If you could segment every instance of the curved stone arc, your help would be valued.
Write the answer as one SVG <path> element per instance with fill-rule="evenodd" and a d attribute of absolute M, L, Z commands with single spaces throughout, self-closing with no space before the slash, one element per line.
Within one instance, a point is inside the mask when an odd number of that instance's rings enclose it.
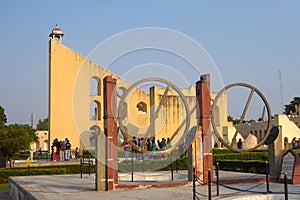
<path fill-rule="evenodd" d="M 186 114 L 186 124 L 183 135 L 179 141 L 180 141 L 187 136 L 189 130 L 190 124 L 190 110 L 187 102 L 184 96 L 184 95 L 179 88 L 169 81 L 166 80 L 161 78 L 145 78 L 147 79 L 142 79 L 132 84 L 125 92 L 121 97 L 118 110 L 118 120 L 119 127 L 123 135 L 126 139 L 130 138 L 125 126 L 123 126 L 122 119 L 124 117 L 119 117 L 119 116 L 123 116 L 122 113 L 124 113 L 124 107 L 122 106 L 125 102 L 125 100 L 132 90 L 138 86 L 139 85 L 146 82 L 161 82 L 167 85 L 168 89 L 170 87 L 174 89 L 179 95 L 179 96 L 182 100 L 185 108 Z M 133 146 L 133 147 L 141 152 L 143 152 L 149 154 L 163 154 L 172 152 L 178 146 L 179 142 L 178 142 L 170 148 L 162 151 L 151 152 L 144 149 L 135 144 L 130 140 L 129 139 L 129 144 Z"/>
<path fill-rule="evenodd" d="M 247 83 L 234 83 L 226 86 L 222 89 L 219 92 L 215 98 L 213 102 L 212 111 L 212 119 L 211 121 L 214 132 L 216 135 L 219 141 L 225 146 L 233 151 L 238 152 L 248 152 L 253 151 L 260 147 L 265 141 L 268 137 L 270 133 L 271 127 L 271 121 L 272 119 L 271 110 L 268 102 L 264 95 L 255 87 Z M 215 111 L 218 100 L 222 95 L 224 93 L 229 89 L 233 87 L 245 87 L 255 91 L 260 97 L 263 101 L 265 105 L 267 110 L 268 116 L 267 132 L 263 139 L 255 146 L 253 148 L 247 149 L 238 149 L 226 143 L 226 142 L 221 136 L 216 127 L 216 124 L 214 116 L 214 111 Z"/>

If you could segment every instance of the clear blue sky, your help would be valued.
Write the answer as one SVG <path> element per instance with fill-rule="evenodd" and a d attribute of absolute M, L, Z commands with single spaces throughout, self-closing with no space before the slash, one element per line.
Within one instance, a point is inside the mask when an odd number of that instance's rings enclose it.
<path fill-rule="evenodd" d="M 94 1 L 1 1 L 0 8 L 1 35 L 0 40 L 0 105 L 4 107 L 9 123 L 29 123 L 29 113 L 35 113 L 35 122 L 48 116 L 48 36 L 55 24 L 59 25 L 65 34 L 63 42 L 67 46 L 85 56 L 99 43 L 112 35 L 129 29 L 143 27 L 160 27 L 173 29 L 188 35 L 194 39 L 206 49 L 220 70 L 225 85 L 235 82 L 248 82 L 260 89 L 266 96 L 272 108 L 272 114 L 280 113 L 280 89 L 278 71 L 282 70 L 283 94 L 284 105 L 289 103 L 294 96 L 300 96 L 299 78 L 300 56 L 300 1 L 266 1 L 257 0 L 245 1 L 234 0 L 220 1 L 186 1 L 179 3 L 170 0 L 160 1 Z"/>

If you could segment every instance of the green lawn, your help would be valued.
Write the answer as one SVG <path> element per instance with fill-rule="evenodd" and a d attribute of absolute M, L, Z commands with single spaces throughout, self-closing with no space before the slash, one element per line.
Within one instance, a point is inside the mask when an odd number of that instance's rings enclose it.
<path fill-rule="evenodd" d="M 0 184 L 0 191 L 3 191 L 8 190 L 8 184 Z"/>

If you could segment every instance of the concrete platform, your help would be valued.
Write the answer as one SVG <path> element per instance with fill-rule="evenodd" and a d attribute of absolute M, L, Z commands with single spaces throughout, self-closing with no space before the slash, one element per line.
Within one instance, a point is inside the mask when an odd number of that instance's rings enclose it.
<path fill-rule="evenodd" d="M 94 174 L 90 175 L 84 175 L 82 179 L 77 175 L 35 176 L 13 177 L 9 178 L 9 192 L 12 198 L 17 200 L 30 199 L 40 199 L 44 200 L 61 199 L 70 199 L 74 200 L 81 199 L 105 199 L 109 200 L 116 199 L 128 200 L 137 199 L 169 199 L 184 200 L 193 198 L 193 191 L 191 183 L 186 181 L 186 171 L 179 171 L 174 177 L 175 179 L 173 187 L 170 187 L 170 180 L 167 178 L 170 172 L 149 172 L 139 173 L 135 173 L 134 182 L 131 182 L 131 174 L 125 173 L 120 173 L 119 180 L 119 189 L 107 192 L 103 191 L 99 192 L 95 190 L 95 179 Z M 261 179 L 265 177 L 262 175 L 220 171 L 220 181 L 239 180 L 239 183 L 232 184 L 220 185 L 220 195 L 216 197 L 216 187 L 213 183 L 212 190 L 213 199 L 257 199 L 261 200 L 266 199 L 284 199 L 284 188 L 283 184 L 273 183 L 270 184 L 270 190 L 274 193 L 266 195 L 261 193 L 266 192 L 266 186 L 263 181 L 253 182 L 252 180 L 259 178 Z M 289 185 L 289 199 L 300 199 L 300 185 Z M 207 185 L 199 185 L 196 188 L 198 199 L 208 199 L 208 189 Z M 148 180 L 144 177 L 152 177 L 153 180 Z M 122 189 L 121 185 L 128 186 Z M 130 189 L 123 189 L 125 188 L 132 188 Z"/>

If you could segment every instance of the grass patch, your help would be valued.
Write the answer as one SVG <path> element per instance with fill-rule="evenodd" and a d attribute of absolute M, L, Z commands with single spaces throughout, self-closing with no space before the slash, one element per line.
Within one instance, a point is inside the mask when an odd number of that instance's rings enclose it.
<path fill-rule="evenodd" d="M 144 162 L 141 160 L 134 160 L 133 163 L 133 169 L 135 172 L 150 171 L 167 171 L 171 170 L 171 164 L 172 162 L 172 167 L 175 171 L 175 169 L 182 170 L 186 170 L 188 165 L 188 161 L 187 157 L 183 156 L 176 160 L 176 157 L 173 157 L 171 161 L 171 157 L 169 157 L 163 160 L 159 159 L 156 159 L 144 160 Z M 132 163 L 131 159 L 119 163 L 118 168 L 119 172 L 131 172 L 132 168 Z"/>
<path fill-rule="evenodd" d="M 36 175 L 43 175 L 72 174 L 80 174 L 80 165 L 78 164 L 75 164 L 71 165 L 59 165 L 39 166 L 31 167 L 30 169 L 30 173 L 29 173 L 31 176 Z M 0 183 L 3 184 L 8 182 L 8 177 L 13 176 L 27 176 L 28 174 L 28 168 L 26 167 L 17 167 L 13 168 L 4 168 L 0 169 Z M 82 166 L 83 168 L 83 172 L 84 174 L 88 173 L 88 165 L 86 164 Z M 91 172 L 91 173 L 95 173 L 95 168 L 92 164 L 90 168 Z"/>
<path fill-rule="evenodd" d="M 0 184 L 0 191 L 4 191 L 8 190 L 8 184 Z"/>

